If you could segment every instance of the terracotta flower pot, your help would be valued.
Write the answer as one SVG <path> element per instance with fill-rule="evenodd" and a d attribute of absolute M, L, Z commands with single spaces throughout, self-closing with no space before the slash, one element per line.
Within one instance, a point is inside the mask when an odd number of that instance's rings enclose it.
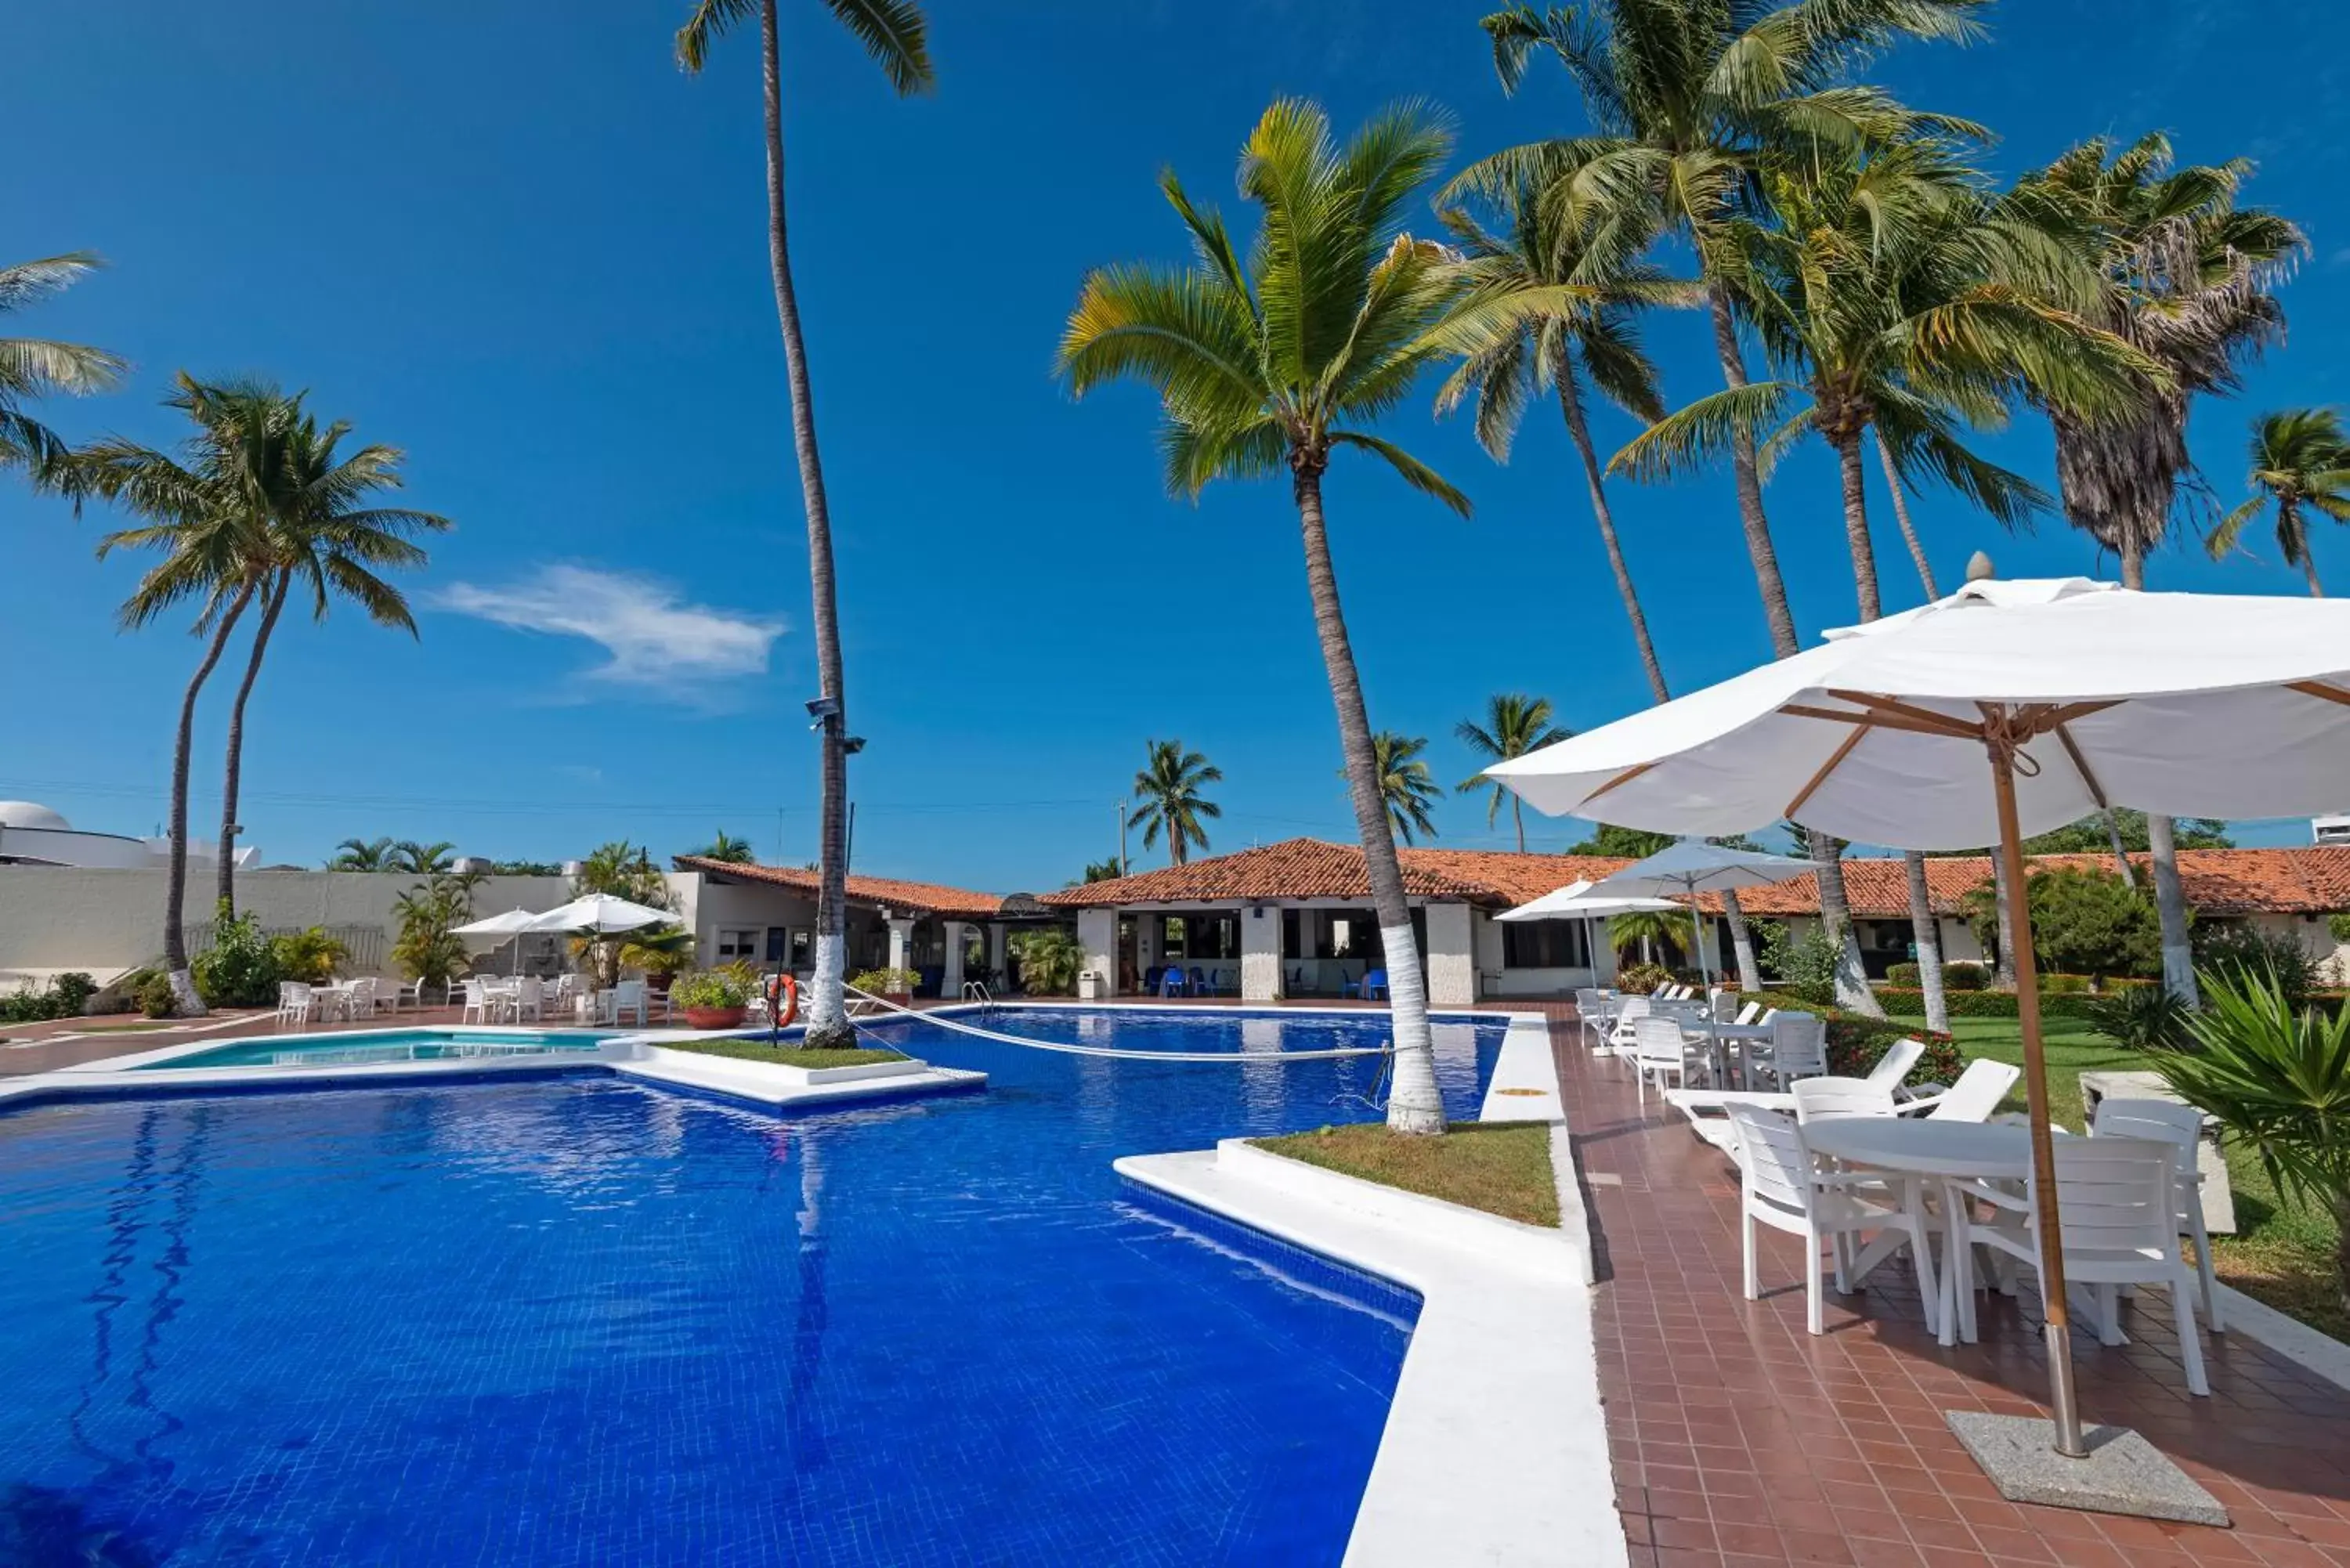
<path fill-rule="evenodd" d="M 697 1030 L 723 1030 L 740 1026 L 745 1019 L 746 1010 L 742 1007 L 722 1008 L 687 1006 L 683 1012 L 690 1026 Z"/>

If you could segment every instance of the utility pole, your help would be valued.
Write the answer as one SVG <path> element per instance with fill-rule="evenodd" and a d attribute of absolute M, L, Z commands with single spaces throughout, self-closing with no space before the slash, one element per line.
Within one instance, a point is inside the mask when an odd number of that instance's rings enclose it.
<path fill-rule="evenodd" d="M 1127 840 L 1128 820 L 1124 799 L 1114 800 L 1114 811 L 1118 818 L 1119 851 L 1118 863 L 1120 876 L 1126 875 L 1128 871 Z"/>

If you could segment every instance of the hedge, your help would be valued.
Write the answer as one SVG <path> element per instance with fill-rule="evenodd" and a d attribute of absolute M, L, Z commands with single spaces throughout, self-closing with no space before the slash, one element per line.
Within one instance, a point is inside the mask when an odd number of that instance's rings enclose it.
<path fill-rule="evenodd" d="M 1791 993 L 1766 992 L 1752 999 L 1780 1010 L 1814 1012 L 1825 1018 L 1829 1073 L 1844 1076 L 1865 1076 L 1892 1044 L 1913 1037 L 1924 1043 L 1927 1049 L 1904 1082 L 1952 1084 L 1964 1066 L 1964 1059 L 1951 1035 L 1926 1032 L 1894 1020 L 1879 1020 L 1850 1015 L 1833 1008 L 1814 1007 Z"/>
<path fill-rule="evenodd" d="M 1964 992 L 1946 991 L 1945 1001 L 1950 1017 L 2015 1019 L 2019 1016 L 2016 995 L 2013 992 L 1995 991 Z M 2089 1020 L 2101 996 L 2083 991 L 2050 991 L 2043 986 L 2041 994 L 2042 1016 Z M 1888 1012 L 1922 1018 L 1925 1003 L 1922 991 L 1884 987 L 1877 989 L 1877 995 Z M 2117 990 L 2146 982 L 2108 981 L 2107 995 Z"/>

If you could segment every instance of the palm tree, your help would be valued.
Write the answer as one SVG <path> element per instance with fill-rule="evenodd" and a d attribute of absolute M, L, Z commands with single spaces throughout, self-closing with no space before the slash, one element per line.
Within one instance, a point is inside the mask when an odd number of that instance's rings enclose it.
<path fill-rule="evenodd" d="M 779 31 L 776 0 L 699 0 L 674 40 L 675 55 L 684 70 L 700 73 L 714 38 L 755 15 L 759 27 L 762 67 L 769 260 L 785 365 L 793 434 L 807 531 L 821 729 L 820 850 L 815 971 L 808 993 L 806 1044 L 823 1047 L 854 1045 L 854 1030 L 845 1020 L 847 723 L 828 501 L 821 466 L 807 359 L 787 242 Z M 933 83 L 924 15 L 913 0 L 824 0 L 827 10 L 854 36 L 901 96 L 927 90 Z"/>
<path fill-rule="evenodd" d="M 1688 919 L 1681 912 L 1659 911 L 1634 911 L 1607 918 L 1607 938 L 1614 951 L 1619 956 L 1637 948 L 1643 961 L 1673 963 L 1680 958 L 1680 941 L 1690 934 Z"/>
<path fill-rule="evenodd" d="M 734 837 L 721 828 L 711 843 L 688 852 L 701 857 L 731 864 L 755 864 L 755 854 L 749 840 Z"/>
<path fill-rule="evenodd" d="M 1456 736 L 1481 757 L 1495 763 L 1515 758 L 1568 738 L 1573 732 L 1552 723 L 1553 706 L 1549 700 L 1520 693 L 1497 693 L 1489 698 L 1484 722 L 1464 720 L 1456 726 Z M 1490 829 L 1506 796 L 1513 812 L 1518 852 L 1526 851 L 1521 800 L 1498 782 L 1485 777 L 1482 771 L 1456 786 L 1459 793 L 1467 794 L 1482 788 L 1489 791 L 1488 826 Z"/>
<path fill-rule="evenodd" d="M 1163 831 L 1167 838 L 1170 866 L 1186 865 L 1189 846 L 1209 847 L 1209 838 L 1199 819 L 1221 817 L 1221 807 L 1202 796 L 1202 786 L 1222 781 L 1223 774 L 1200 753 L 1185 751 L 1180 740 L 1152 740 L 1148 742 L 1148 764 L 1134 776 L 1133 795 L 1143 803 L 1133 809 L 1128 826 L 1143 827 L 1145 848 L 1154 846 Z"/>
<path fill-rule="evenodd" d="M 1654 269 L 1630 260 L 1602 267 L 1558 205 L 1542 201 L 1547 183 L 1539 172 L 1517 178 L 1506 194 L 1507 228 L 1489 234 L 1463 206 L 1450 207 L 1440 213 L 1465 254 L 1461 275 L 1467 295 L 1451 318 L 1438 329 L 1437 342 L 1462 359 L 1438 394 L 1439 412 L 1449 412 L 1473 394 L 1475 435 L 1495 462 L 1506 462 L 1525 406 L 1546 388 L 1554 389 L 1583 468 L 1591 510 L 1652 691 L 1660 703 L 1669 693 L 1621 545 L 1586 415 L 1582 382 L 1585 378 L 1609 400 L 1647 421 L 1663 414 L 1655 366 L 1643 352 L 1630 317 L 1635 305 L 1683 292 L 1663 283 Z"/>
<path fill-rule="evenodd" d="M 1508 151 L 1473 167 L 1454 182 L 1453 192 L 1499 193 L 1526 175 L 1554 171 L 1543 201 L 1564 206 L 1595 256 L 1611 261 L 1667 233 L 1686 240 L 1695 252 L 1725 389 L 1744 407 L 1752 404 L 1732 290 L 1721 274 L 1724 235 L 1763 151 L 1890 140 L 1924 129 L 1973 134 L 1977 128 L 1946 117 L 1916 114 L 1876 88 L 1841 80 L 1854 58 L 1904 36 L 1970 41 L 1980 0 L 1844 0 L 1770 9 L 1741 0 L 1582 0 L 1542 14 L 1522 4 L 1484 18 L 1503 89 L 1514 93 L 1535 50 L 1555 54 L 1577 88 L 1596 134 Z M 1800 647 L 1763 505 L 1752 420 L 1738 419 L 1727 433 L 1742 531 L 1777 657 L 1790 657 Z M 1862 971 L 1835 840 L 1810 834 L 1825 927 L 1841 936 L 1838 1001 L 1863 1013 L 1882 1013 Z"/>
<path fill-rule="evenodd" d="M 2275 536 L 2285 565 L 2302 568 L 2313 597 L 2323 597 L 2312 552 L 2304 507 L 2339 523 L 2350 522 L 2350 448 L 2335 411 L 2329 408 L 2288 410 L 2262 415 L 2253 421 L 2250 450 L 2251 497 L 2230 513 L 2211 532 L 2206 545 L 2215 560 L 2235 549 L 2244 528 L 2272 503 L 2276 510 Z"/>
<path fill-rule="evenodd" d="M 1058 364 L 1079 396 L 1111 379 L 1139 379 L 1160 394 L 1166 478 L 1172 491 L 1194 496 L 1211 479 L 1288 473 L 1299 520 L 1309 588 L 1393 995 L 1396 1057 L 1388 1125 L 1404 1132 L 1443 1129 L 1421 967 L 1329 548 L 1322 482 L 1334 452 L 1346 447 L 1377 455 L 1409 484 L 1465 515 L 1467 498 L 1419 460 L 1362 427 L 1399 404 L 1436 355 L 1426 336 L 1445 310 L 1454 286 L 1444 250 L 1402 232 L 1407 207 L 1449 151 L 1450 134 L 1428 109 L 1408 104 L 1380 113 L 1342 148 L 1334 142 L 1326 113 L 1303 100 L 1281 99 L 1267 109 L 1242 152 L 1239 187 L 1263 213 L 1260 237 L 1244 262 L 1219 215 L 1196 206 L 1170 172 L 1160 183 L 1196 249 L 1194 265 L 1180 269 L 1132 265 L 1090 274 L 1061 343 Z"/>
<path fill-rule="evenodd" d="M 393 845 L 387 869 L 427 876 L 449 872 L 452 867 L 454 845 L 446 841 L 437 841 L 429 845 L 411 840 L 401 840 Z"/>
<path fill-rule="evenodd" d="M 39 480 L 47 477 L 68 452 L 56 433 L 23 410 L 24 400 L 51 394 L 87 395 L 111 389 L 128 366 L 122 358 L 90 346 L 33 338 L 0 337 L 0 468 L 26 467 Z M 68 286 L 102 263 L 88 252 L 69 254 L 0 267 L 0 314 L 13 311 Z"/>
<path fill-rule="evenodd" d="M 1427 745 L 1427 737 L 1408 737 L 1392 731 L 1379 731 L 1371 737 L 1378 787 L 1391 832 L 1406 845 L 1415 843 L 1415 835 L 1431 838 L 1438 836 L 1430 810 L 1441 796 L 1428 763 L 1420 756 Z"/>
<path fill-rule="evenodd" d="M 2184 433 L 2192 396 L 2237 389 L 2241 365 L 2282 334 L 2283 317 L 2274 288 L 2305 245 L 2299 229 L 2275 213 L 2235 202 L 2250 162 L 2174 168 L 2167 138 L 2153 133 L 2117 151 L 2105 138 L 2084 142 L 2022 182 L 2026 192 L 2064 208 L 2088 232 L 2091 258 L 2105 282 L 2095 322 L 2156 360 L 2161 374 L 2144 377 L 2126 413 L 2091 419 L 2052 406 L 2060 493 L 2068 520 L 2117 556 L 2124 587 L 2144 588 L 2146 556 L 2166 538 L 2180 478 L 2192 471 Z M 2197 999 L 2192 950 L 2171 818 L 2149 816 L 2150 862 L 2161 923 L 2166 987 L 2191 1006 Z"/>
<path fill-rule="evenodd" d="M 393 869 L 393 839 L 387 835 L 369 841 L 355 837 L 344 839 L 338 846 L 338 853 L 327 863 L 327 869 L 335 871 L 374 872 Z"/>

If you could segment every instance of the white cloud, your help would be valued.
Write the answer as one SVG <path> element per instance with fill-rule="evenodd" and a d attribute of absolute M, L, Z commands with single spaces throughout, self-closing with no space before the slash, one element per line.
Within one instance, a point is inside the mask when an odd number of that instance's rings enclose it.
<path fill-rule="evenodd" d="M 765 674 L 771 644 L 785 629 L 783 622 L 687 602 L 675 587 L 655 580 L 568 565 L 550 567 L 528 580 L 497 587 L 459 582 L 433 597 L 438 607 L 521 630 L 581 638 L 599 645 L 608 656 L 604 663 L 587 671 L 588 678 L 617 685 L 671 691 L 693 690 L 699 683 Z M 705 699 L 719 695 L 704 688 Z"/>

